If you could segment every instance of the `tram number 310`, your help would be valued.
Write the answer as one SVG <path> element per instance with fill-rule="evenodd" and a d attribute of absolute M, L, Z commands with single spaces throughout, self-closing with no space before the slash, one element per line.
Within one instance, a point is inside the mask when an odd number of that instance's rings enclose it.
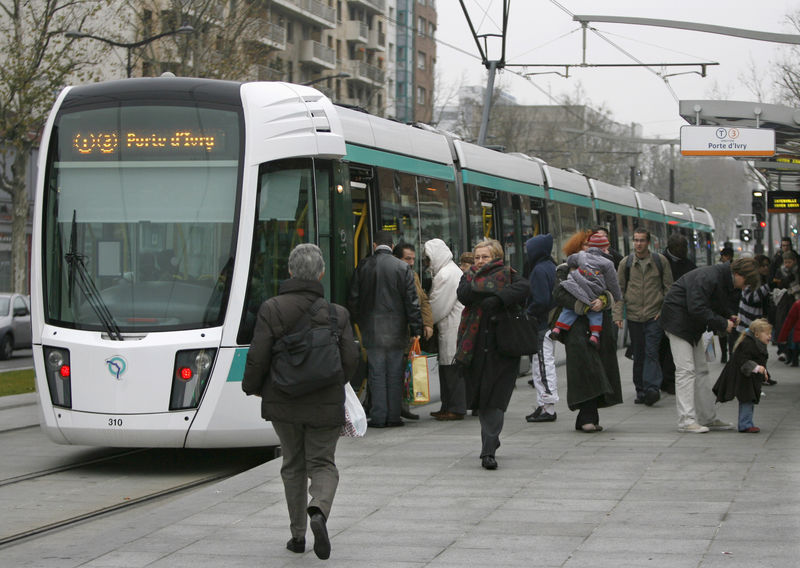
<path fill-rule="evenodd" d="M 108 418 L 108 426 L 111 427 L 122 427 L 123 425 L 123 419 L 121 418 L 116 418 L 110 417 L 112 418 Z"/>

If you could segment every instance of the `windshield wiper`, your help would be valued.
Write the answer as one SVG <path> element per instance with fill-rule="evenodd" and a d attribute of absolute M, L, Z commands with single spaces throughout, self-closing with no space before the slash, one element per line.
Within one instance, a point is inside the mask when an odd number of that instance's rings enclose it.
<path fill-rule="evenodd" d="M 101 297 L 99 292 L 84 263 L 85 256 L 77 252 L 76 215 L 76 210 L 73 211 L 70 240 L 70 250 L 65 256 L 69 269 L 69 296 L 71 302 L 73 287 L 76 283 L 107 333 L 110 339 L 118 341 L 123 341 L 122 334 L 109 309 Z"/>

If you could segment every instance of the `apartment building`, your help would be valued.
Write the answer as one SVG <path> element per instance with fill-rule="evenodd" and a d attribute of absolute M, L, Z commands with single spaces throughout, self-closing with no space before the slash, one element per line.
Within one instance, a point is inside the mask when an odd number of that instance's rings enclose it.
<path fill-rule="evenodd" d="M 133 3 L 115 3 L 125 23 L 119 32 L 91 29 L 84 32 L 122 42 L 133 42 L 188 25 L 195 29 L 194 33 L 165 37 L 134 50 L 131 59 L 132 76 L 154 76 L 169 70 L 177 75 L 216 77 L 235 80 L 278 80 L 314 85 L 338 103 L 360 107 L 374 114 L 406 122 L 431 120 L 434 84 L 436 12 L 434 0 L 243 0 L 236 2 L 220 0 L 145 0 L 132 9 Z M 120 73 L 112 58 L 104 60 L 106 78 L 118 78 Z M 124 56 L 122 48 L 105 47 L 106 52 L 116 49 Z"/>

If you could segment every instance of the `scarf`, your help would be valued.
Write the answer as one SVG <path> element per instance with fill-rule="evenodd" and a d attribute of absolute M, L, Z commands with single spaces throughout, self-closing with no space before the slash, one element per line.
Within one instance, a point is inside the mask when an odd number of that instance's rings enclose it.
<path fill-rule="evenodd" d="M 466 273 L 466 279 L 470 286 L 471 291 L 488 296 L 495 294 L 511 282 L 511 268 L 504 265 L 500 258 L 484 265 L 477 271 L 474 266 Z M 467 306 L 463 309 L 458 331 L 458 346 L 454 361 L 464 365 L 469 365 L 472 359 L 474 350 L 483 313 L 479 301 Z"/>

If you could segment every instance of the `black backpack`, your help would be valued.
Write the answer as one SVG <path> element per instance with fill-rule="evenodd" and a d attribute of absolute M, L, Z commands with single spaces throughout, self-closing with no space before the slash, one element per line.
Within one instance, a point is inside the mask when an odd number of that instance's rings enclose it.
<path fill-rule="evenodd" d="M 344 378 L 339 347 L 340 338 L 335 308 L 323 298 L 319 298 L 310 307 L 307 313 L 303 314 L 290 332 L 279 338 L 273 343 L 271 365 L 271 381 L 277 390 L 289 397 L 296 397 L 336 384 L 344 384 Z M 329 314 L 328 325 L 323 327 L 311 327 L 311 318 L 328 303 Z"/>

